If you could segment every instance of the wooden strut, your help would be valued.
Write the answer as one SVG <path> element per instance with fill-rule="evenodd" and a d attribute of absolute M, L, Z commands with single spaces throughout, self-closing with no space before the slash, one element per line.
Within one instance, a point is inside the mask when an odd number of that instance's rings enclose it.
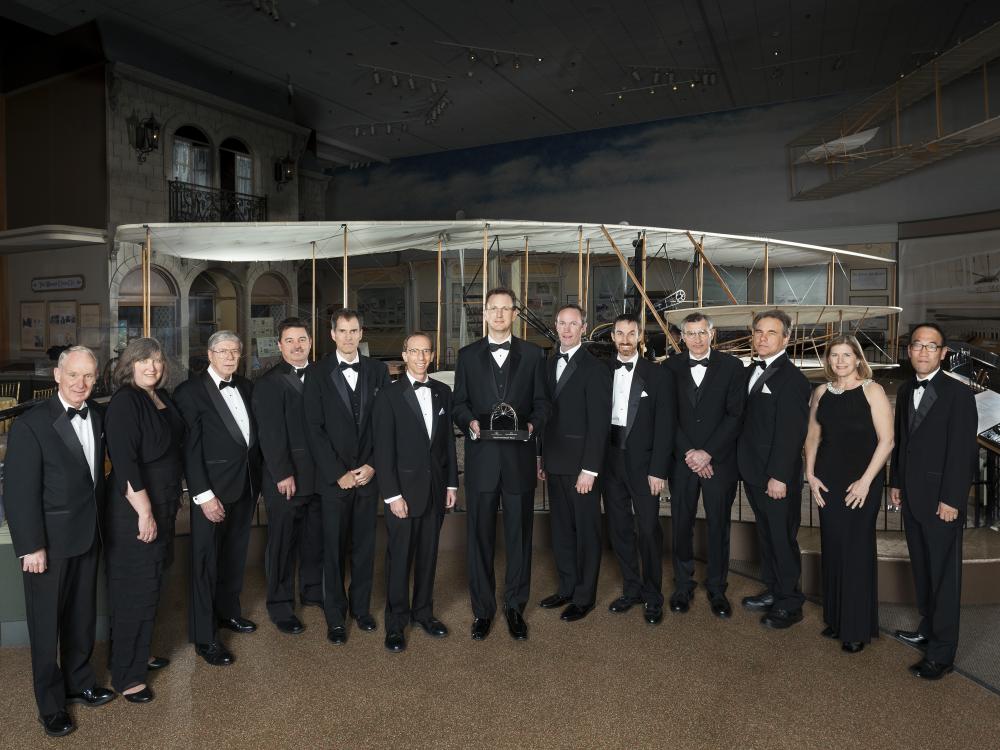
<path fill-rule="evenodd" d="M 488 279 L 488 250 L 489 246 L 488 239 L 488 234 L 489 224 L 485 224 L 483 231 L 483 254 L 482 269 L 483 273 L 482 290 L 482 335 L 487 336 L 486 296 L 489 288 Z"/>
<path fill-rule="evenodd" d="M 435 369 L 440 369 L 441 339 L 441 330 L 442 290 L 442 274 L 443 252 L 443 244 L 441 234 L 438 238 L 437 259 L 437 295 L 436 318 L 435 359 Z"/>
<path fill-rule="evenodd" d="M 647 277 L 646 231 L 643 231 L 641 236 L 640 255 L 640 259 L 643 285 L 646 285 Z M 641 347 L 640 353 L 644 355 L 646 350 L 645 340 L 646 320 L 646 309 L 644 305 L 640 311 L 640 324 L 639 328 L 640 338 L 639 346 Z"/>
<path fill-rule="evenodd" d="M 707 257 L 703 248 L 703 240 L 701 243 L 695 240 L 690 232 L 686 232 L 687 236 L 694 246 L 699 257 L 700 255 L 702 272 L 703 274 L 703 267 L 707 266 L 710 272 L 720 285 L 732 304 L 740 304 L 712 262 Z M 699 306 L 703 306 L 700 298 L 703 285 L 703 279 L 699 279 Z"/>
<path fill-rule="evenodd" d="M 582 224 L 578 229 L 578 276 L 577 293 L 578 301 L 582 299 L 583 279 L 583 235 Z"/>
<path fill-rule="evenodd" d="M 765 306 L 769 304 L 768 300 L 769 292 L 769 250 L 768 243 L 764 242 L 763 265 L 763 303 Z"/>
<path fill-rule="evenodd" d="M 343 264 L 342 268 L 343 288 L 342 295 L 344 308 L 349 308 L 348 297 L 348 233 L 347 226 L 345 223 L 342 227 L 344 231 L 343 242 Z"/>
<path fill-rule="evenodd" d="M 581 307 L 586 311 L 588 309 L 589 299 L 590 268 L 591 254 L 591 241 L 589 237 L 586 241 L 586 262 L 584 278 L 584 290 Z"/>
<path fill-rule="evenodd" d="M 529 239 L 525 234 L 524 253 L 523 284 L 522 305 L 527 308 L 528 292 L 529 255 L 528 253 Z M 528 324 L 526 316 L 522 316 L 522 339 L 527 339 L 528 331 Z"/>
<path fill-rule="evenodd" d="M 142 305 L 142 314 L 143 320 L 142 325 L 143 337 L 150 337 L 151 333 L 151 256 L 152 248 L 150 227 L 145 227 L 145 241 L 142 252 L 142 282 L 143 286 Z"/>
<path fill-rule="evenodd" d="M 835 266 L 836 256 L 833 256 L 829 262 L 827 276 L 827 294 L 826 296 L 827 304 L 832 306 L 834 302 Z M 833 331 L 833 322 L 827 324 L 826 331 L 828 335 L 832 335 Z"/>
<path fill-rule="evenodd" d="M 603 224 L 601 224 L 601 230 L 615 252 L 621 264 L 637 289 L 658 324 L 665 334 L 666 338 L 676 353 L 680 353 L 681 351 L 679 344 L 671 334 L 667 325 L 653 305 L 646 292 L 639 282 L 624 256 Z"/>
<path fill-rule="evenodd" d="M 311 277 L 311 302 L 312 332 L 312 361 L 315 362 L 317 355 L 316 333 L 318 312 L 317 308 L 316 289 L 316 242 L 312 240 L 311 245 L 312 258 L 311 263 L 312 268 Z"/>

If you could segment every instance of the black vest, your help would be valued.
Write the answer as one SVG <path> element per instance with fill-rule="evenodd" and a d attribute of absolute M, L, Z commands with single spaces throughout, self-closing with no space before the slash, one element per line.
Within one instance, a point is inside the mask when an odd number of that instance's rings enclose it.
<path fill-rule="evenodd" d="M 493 372 L 500 401 L 506 401 L 506 390 L 509 371 L 510 354 L 505 358 L 503 367 L 499 367 L 491 352 L 490 356 L 491 368 Z"/>
<path fill-rule="evenodd" d="M 359 372 L 355 388 L 352 390 L 349 383 L 347 386 L 356 428 L 360 428 L 361 410 L 361 397 L 360 393 L 361 385 L 360 374 Z"/>

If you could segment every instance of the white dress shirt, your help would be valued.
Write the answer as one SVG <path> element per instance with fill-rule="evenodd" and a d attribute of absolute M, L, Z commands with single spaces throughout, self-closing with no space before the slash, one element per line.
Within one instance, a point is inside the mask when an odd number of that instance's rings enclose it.
<path fill-rule="evenodd" d="M 75 416 L 69 422 L 79 440 L 91 474 L 92 480 L 96 481 L 95 450 L 95 441 L 92 422 L 88 411 L 88 417 Z M 74 407 L 62 398 L 62 394 L 57 394 L 64 411 Z M 85 401 L 82 407 L 88 407 Z"/>
<path fill-rule="evenodd" d="M 359 372 L 351 368 L 342 369 L 341 372 L 352 391 L 356 389 Z M 338 350 L 336 354 L 338 363 L 356 364 L 360 364 L 360 357 L 356 351 L 354 360 L 348 360 L 341 355 Z"/>
<path fill-rule="evenodd" d="M 623 427 L 627 425 L 628 408 L 632 382 L 638 359 L 638 352 L 630 360 L 622 360 L 620 356 L 616 360 L 632 364 L 632 368 L 616 367 L 613 380 L 613 395 L 611 425 Z"/>
<path fill-rule="evenodd" d="M 247 445 L 249 445 L 250 433 L 250 420 L 248 410 L 237 388 L 231 387 L 222 388 L 220 392 L 239 428 Z M 196 495 L 191 500 L 197 505 L 204 504 L 215 496 L 214 491 L 210 489 Z M 217 389 L 222 379 L 210 365 L 207 371 Z"/>
<path fill-rule="evenodd" d="M 756 361 L 752 361 L 754 365 L 754 371 L 751 376 L 748 386 L 748 392 L 752 390 L 756 382 L 763 373 L 764 370 L 760 368 L 756 365 Z M 781 352 L 764 359 L 768 367 L 777 359 L 785 355 L 785 351 L 783 349 Z"/>
<path fill-rule="evenodd" d="M 913 388 L 913 405 L 915 410 L 918 409 L 923 395 L 926 390 L 926 386 L 922 388 Z M 940 372 L 940 368 L 938 368 L 925 378 L 921 378 L 917 375 L 917 381 L 921 380 L 928 383 Z"/>
<path fill-rule="evenodd" d="M 690 372 L 696 387 L 700 387 L 707 372 L 707 363 L 710 357 L 711 351 L 710 349 L 702 358 L 694 357 L 689 354 L 690 361 L 706 361 L 706 366 L 700 366 L 690 367 Z"/>
<path fill-rule="evenodd" d="M 499 349 L 491 353 L 498 366 L 502 368 L 509 354 L 509 350 L 505 349 Z M 511 342 L 513 336 L 509 336 L 503 341 L 498 341 L 488 336 L 488 344 L 502 344 Z"/>
<path fill-rule="evenodd" d="M 565 368 L 568 364 L 568 360 L 560 356 L 557 361 L 556 366 L 556 383 L 560 379 Z M 568 354 L 570 360 L 580 348 L 582 344 L 578 343 L 579 344 L 564 352 L 560 350 L 560 355 L 564 354 Z"/>

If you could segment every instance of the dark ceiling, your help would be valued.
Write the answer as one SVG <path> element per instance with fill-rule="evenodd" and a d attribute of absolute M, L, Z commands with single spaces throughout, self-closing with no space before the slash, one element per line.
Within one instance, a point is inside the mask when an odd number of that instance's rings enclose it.
<path fill-rule="evenodd" d="M 288 117 L 317 131 L 318 139 L 356 150 L 363 156 L 386 159 L 571 132 L 879 88 L 1000 19 L 1000 2 L 987 0 L 621 0 L 612 3 L 593 0 L 368 0 L 364 2 L 317 0 L 25 0 L 0 5 L 0 15 L 51 34 L 94 20 L 153 37 L 178 52 L 178 78 L 199 87 L 196 61 L 208 70 L 231 72 L 285 98 Z"/>

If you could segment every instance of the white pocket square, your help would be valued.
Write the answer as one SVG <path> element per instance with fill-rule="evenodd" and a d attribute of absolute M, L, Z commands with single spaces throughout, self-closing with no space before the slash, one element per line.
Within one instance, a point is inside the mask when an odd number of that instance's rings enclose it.
<path fill-rule="evenodd" d="M 762 393 L 766 394 L 771 395 L 771 391 L 765 383 L 762 388 Z"/>
<path fill-rule="evenodd" d="M 647 392 L 643 391 L 642 392 L 640 398 L 644 398 L 649 396 L 648 395 Z"/>
<path fill-rule="evenodd" d="M 442 407 L 438 414 L 440 416 L 445 414 L 445 411 Z"/>

